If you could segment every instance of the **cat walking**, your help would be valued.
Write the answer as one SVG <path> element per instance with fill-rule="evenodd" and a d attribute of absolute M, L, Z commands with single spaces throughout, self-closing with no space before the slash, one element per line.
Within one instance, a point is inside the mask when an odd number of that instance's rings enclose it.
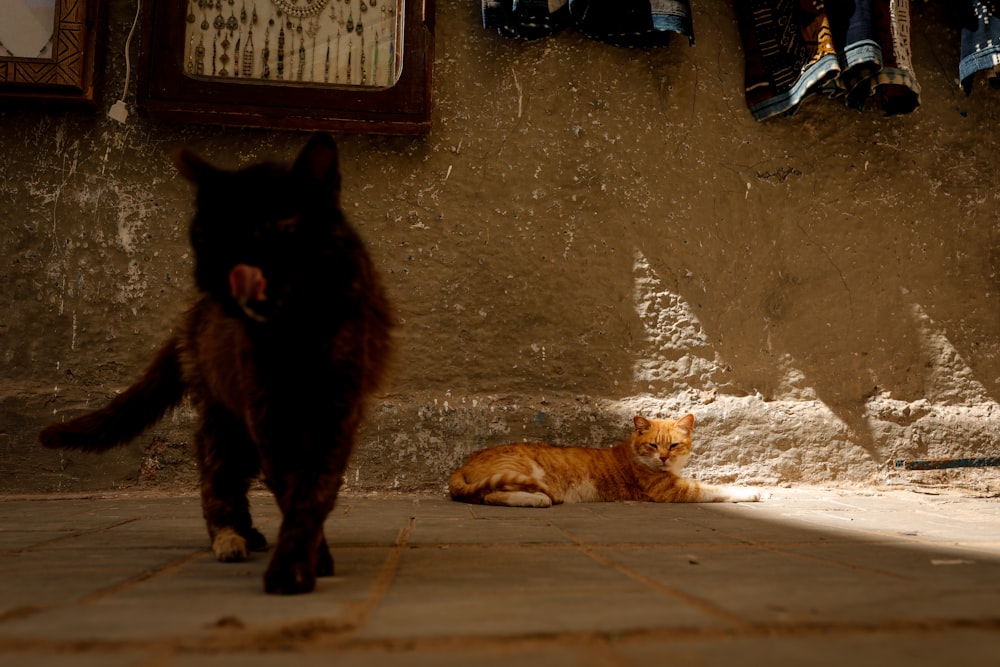
<path fill-rule="evenodd" d="M 262 473 L 283 514 L 275 549 L 263 581 L 266 593 L 299 594 L 313 590 L 317 576 L 333 575 L 334 565 L 322 527 L 334 505 L 362 415 L 364 401 L 382 379 L 390 346 L 391 314 L 380 280 L 358 234 L 347 224 L 339 204 L 341 178 L 336 145 L 330 135 L 316 134 L 288 168 L 267 162 L 232 171 L 216 168 L 186 150 L 178 154 L 177 168 L 196 188 L 196 212 L 190 226 L 198 296 L 140 378 L 105 407 L 72 420 L 48 425 L 39 436 L 43 446 L 100 452 L 130 442 L 189 394 L 201 417 L 195 438 L 203 512 L 215 556 L 221 561 L 244 561 L 250 551 L 267 549 L 266 539 L 253 525 L 247 497 L 250 482 Z"/>
<path fill-rule="evenodd" d="M 449 481 L 449 492 L 452 499 L 463 502 L 524 507 L 549 507 L 556 504 L 576 502 L 639 501 L 664 502 L 747 502 L 760 500 L 761 494 L 756 489 L 711 486 L 681 477 L 681 473 L 691 454 L 694 416 L 689 414 L 677 420 L 657 420 L 636 416 L 633 421 L 635 429 L 630 438 L 610 449 L 579 447 L 557 447 L 542 443 L 518 443 L 498 446 L 473 453 L 467 462 L 453 473 Z"/>

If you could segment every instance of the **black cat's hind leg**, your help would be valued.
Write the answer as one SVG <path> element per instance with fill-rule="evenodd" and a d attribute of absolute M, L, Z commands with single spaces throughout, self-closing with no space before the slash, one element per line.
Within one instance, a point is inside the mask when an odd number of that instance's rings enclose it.
<path fill-rule="evenodd" d="M 238 562 L 247 560 L 249 552 L 267 550 L 267 539 L 253 526 L 247 497 L 250 481 L 259 474 L 260 465 L 256 448 L 248 436 L 243 425 L 221 406 L 210 406 L 205 411 L 202 425 L 196 436 L 197 449 L 201 475 L 201 496 L 203 513 L 216 559 L 225 562 Z"/>

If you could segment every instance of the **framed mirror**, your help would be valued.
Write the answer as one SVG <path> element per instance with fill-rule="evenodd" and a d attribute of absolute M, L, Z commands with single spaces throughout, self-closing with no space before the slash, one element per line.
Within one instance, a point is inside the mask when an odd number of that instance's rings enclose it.
<path fill-rule="evenodd" d="M 0 0 L 0 100 L 76 103 L 95 108 L 97 100 L 95 80 L 99 61 L 98 32 L 103 20 L 101 0 Z"/>
<path fill-rule="evenodd" d="M 285 129 L 349 131 L 395 134 L 418 134 L 430 130 L 433 51 L 433 0 L 148 0 L 144 9 L 138 97 L 139 109 L 153 119 Z"/>

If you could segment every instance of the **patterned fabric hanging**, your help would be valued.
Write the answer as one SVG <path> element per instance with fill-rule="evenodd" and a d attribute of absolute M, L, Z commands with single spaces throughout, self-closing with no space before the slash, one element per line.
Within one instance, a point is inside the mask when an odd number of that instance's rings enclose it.
<path fill-rule="evenodd" d="M 910 19 L 908 2 L 890 2 L 882 0 L 854 0 L 854 3 L 841 3 L 851 10 L 849 14 L 832 16 L 834 35 L 842 69 L 837 84 L 849 106 L 862 110 L 869 98 L 874 97 L 887 116 L 913 112 L 920 104 L 920 88 L 913 72 L 910 41 Z M 843 35 L 842 41 L 836 38 Z"/>
<path fill-rule="evenodd" d="M 919 106 L 919 86 L 913 72 L 910 45 L 909 0 L 858 0 L 848 3 L 825 3 L 821 0 L 737 0 L 735 4 L 744 48 L 746 101 L 754 117 L 760 121 L 776 115 L 794 113 L 809 95 L 820 93 L 844 99 L 849 106 L 861 109 L 873 96 L 887 115 L 911 112 Z"/>
<path fill-rule="evenodd" d="M 756 120 L 762 120 L 779 114 L 794 112 L 805 97 L 839 73 L 840 68 L 835 49 L 829 20 L 821 2 L 806 2 L 798 0 L 735 0 L 745 55 L 745 94 L 747 104 Z"/>

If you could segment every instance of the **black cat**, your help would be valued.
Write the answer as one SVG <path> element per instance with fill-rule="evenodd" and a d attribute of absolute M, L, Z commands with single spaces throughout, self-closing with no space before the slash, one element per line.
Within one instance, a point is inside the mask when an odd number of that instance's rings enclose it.
<path fill-rule="evenodd" d="M 101 410 L 44 428 L 39 438 L 46 447 L 101 451 L 126 443 L 155 423 L 188 393 L 201 414 L 195 441 L 201 474 L 202 505 L 214 553 L 220 561 L 243 561 L 251 550 L 265 550 L 267 541 L 253 526 L 246 497 L 250 481 L 262 472 L 283 514 L 277 545 L 263 581 L 267 593 L 291 594 L 312 591 L 317 576 L 332 576 L 334 568 L 322 527 L 334 504 L 362 414 L 363 402 L 382 380 L 390 345 L 391 315 L 379 278 L 362 243 L 339 209 L 340 177 L 336 144 L 328 135 L 318 134 L 308 142 L 290 169 L 266 162 L 235 171 L 221 170 L 182 150 L 176 166 L 197 187 L 197 207 L 189 230 L 195 257 L 195 281 L 200 294 L 139 380 Z"/>

